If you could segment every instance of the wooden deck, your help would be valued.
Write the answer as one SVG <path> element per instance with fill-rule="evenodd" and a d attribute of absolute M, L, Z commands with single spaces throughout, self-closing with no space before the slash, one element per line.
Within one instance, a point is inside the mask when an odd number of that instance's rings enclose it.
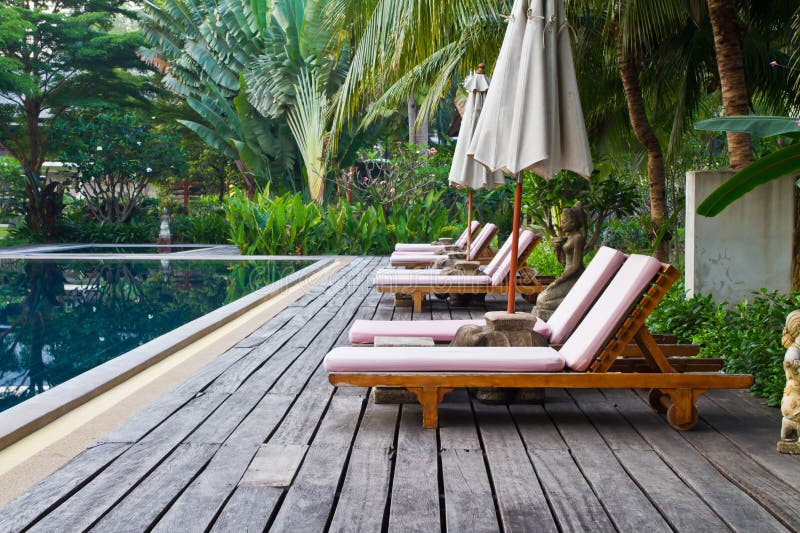
<path fill-rule="evenodd" d="M 693 432 L 677 433 L 634 391 L 548 391 L 546 405 L 489 406 L 470 400 L 465 391 L 454 391 L 441 407 L 440 430 L 422 430 L 419 405 L 374 405 L 365 389 L 332 388 L 320 363 L 330 347 L 347 343 L 348 324 L 355 318 L 410 318 L 411 310 L 394 309 L 390 296 L 381 296 L 368 285 L 375 267 L 386 265 L 384 259 L 364 258 L 353 261 L 330 281 L 317 287 L 237 345 L 0 511 L 0 531 L 281 531 L 637 531 L 800 530 L 800 458 L 775 453 L 781 416 L 744 392 L 716 392 L 700 400 L 701 422 Z M 438 301 L 417 319 L 481 317 L 483 310 L 452 309 Z"/>

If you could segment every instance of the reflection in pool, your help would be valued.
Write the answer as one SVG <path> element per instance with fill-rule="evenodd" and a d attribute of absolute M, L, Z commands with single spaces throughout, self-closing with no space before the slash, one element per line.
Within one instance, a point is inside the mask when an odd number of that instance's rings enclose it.
<path fill-rule="evenodd" d="M 78 261 L 60 262 L 25 260 L 0 261 L 0 410 L 6 409 L 32 396 L 86 371 L 308 265 L 309 261 L 207 262 L 170 260 L 129 262 L 101 261 Z"/>

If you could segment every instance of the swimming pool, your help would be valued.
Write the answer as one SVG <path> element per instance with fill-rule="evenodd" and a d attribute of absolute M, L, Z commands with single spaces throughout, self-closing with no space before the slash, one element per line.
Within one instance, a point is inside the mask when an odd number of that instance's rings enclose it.
<path fill-rule="evenodd" d="M 309 265 L 312 261 L 190 261 L 167 259 L 153 261 L 81 260 L 0 260 L 0 412 L 141 345 L 159 336 Z"/>

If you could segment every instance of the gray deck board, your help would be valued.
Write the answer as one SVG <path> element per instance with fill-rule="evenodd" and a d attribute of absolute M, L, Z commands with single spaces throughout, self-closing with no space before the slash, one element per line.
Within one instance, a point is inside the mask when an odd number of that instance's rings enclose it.
<path fill-rule="evenodd" d="M 715 391 L 697 402 L 702 422 L 691 433 L 678 433 L 648 407 L 642 391 L 550 390 L 545 405 L 487 406 L 475 401 L 462 389 L 448 395 L 440 408 L 440 429 L 422 430 L 419 405 L 374 405 L 366 388 L 332 388 L 321 362 L 333 346 L 349 345 L 348 331 L 353 319 L 433 320 L 479 318 L 488 310 L 505 309 L 505 297 L 496 294 L 471 307 L 455 307 L 433 297 L 422 313 L 394 306 L 393 296 L 372 290 L 373 270 L 386 266 L 386 258 L 355 259 L 177 386 L 0 510 L 0 531 L 414 531 L 635 530 L 658 531 L 783 531 L 800 529 L 800 491 L 795 484 L 800 474 L 800 458 L 775 453 L 781 414 L 742 391 Z M 520 300 L 519 310 L 531 307 Z"/>

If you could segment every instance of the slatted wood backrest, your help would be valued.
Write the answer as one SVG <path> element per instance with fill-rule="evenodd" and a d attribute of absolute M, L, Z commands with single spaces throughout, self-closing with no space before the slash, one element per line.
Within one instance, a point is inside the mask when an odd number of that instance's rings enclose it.
<path fill-rule="evenodd" d="M 487 223 L 480 231 L 471 244 L 470 253 L 466 260 L 473 260 L 479 256 L 497 234 L 499 230 L 497 226 L 491 223 Z"/>
<path fill-rule="evenodd" d="M 664 297 L 671 286 L 678 278 L 680 274 L 677 269 L 667 264 L 662 264 L 661 268 L 648 289 L 630 310 L 622 324 L 591 364 L 587 372 L 607 372 L 616 359 L 633 339 L 636 334 L 644 325 L 647 318 Z"/>

